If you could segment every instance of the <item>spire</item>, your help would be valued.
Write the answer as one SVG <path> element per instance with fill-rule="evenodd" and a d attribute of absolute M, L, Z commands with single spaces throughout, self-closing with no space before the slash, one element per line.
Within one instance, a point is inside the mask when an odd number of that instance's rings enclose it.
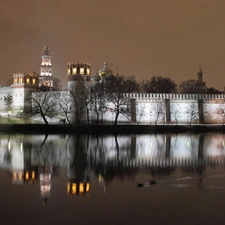
<path fill-rule="evenodd" d="M 44 55 L 49 55 L 49 53 L 50 47 L 48 46 L 47 35 L 46 36 L 45 44 L 43 48 L 44 52 Z"/>
<path fill-rule="evenodd" d="M 203 74 L 203 72 L 201 68 L 201 62 L 199 65 L 199 69 L 197 73 L 198 74 Z"/>
<path fill-rule="evenodd" d="M 202 78 L 203 72 L 201 68 L 201 62 L 199 65 L 199 69 L 197 73 L 198 77 L 198 81 L 202 81 Z"/>

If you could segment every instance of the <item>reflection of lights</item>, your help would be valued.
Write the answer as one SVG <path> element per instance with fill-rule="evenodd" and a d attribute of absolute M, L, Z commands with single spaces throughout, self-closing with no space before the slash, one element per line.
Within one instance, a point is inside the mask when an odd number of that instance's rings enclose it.
<path fill-rule="evenodd" d="M 74 182 L 72 185 L 72 193 L 75 194 L 76 192 L 76 184 Z"/>
<path fill-rule="evenodd" d="M 35 171 L 32 171 L 32 173 L 31 178 L 34 179 L 35 179 Z"/>
<path fill-rule="evenodd" d="M 43 195 L 44 194 L 50 192 L 51 186 L 50 184 L 44 184 L 46 185 L 41 185 L 40 189 Z"/>
<path fill-rule="evenodd" d="M 21 141 L 20 146 L 21 153 L 23 150 L 23 143 Z"/>
<path fill-rule="evenodd" d="M 84 190 L 84 184 L 82 183 L 80 183 L 79 188 L 81 194 L 83 194 Z"/>
<path fill-rule="evenodd" d="M 74 182 L 72 183 L 68 182 L 67 187 L 67 193 L 69 193 L 73 195 L 84 195 L 90 192 L 90 183 L 81 183 L 83 182 L 79 183 L 81 182 L 76 183 Z"/>
<path fill-rule="evenodd" d="M 87 182 L 86 188 L 86 192 L 89 192 L 90 188 L 90 184 L 88 183 Z"/>
<path fill-rule="evenodd" d="M 102 175 L 100 174 L 99 173 L 98 179 L 100 183 L 102 183 L 104 179 Z"/>
<path fill-rule="evenodd" d="M 12 183 L 17 184 L 23 184 L 24 179 L 23 174 L 24 176 L 23 172 L 15 170 L 13 172 L 13 178 Z"/>
<path fill-rule="evenodd" d="M 225 144 L 225 141 L 224 140 L 221 142 L 224 144 L 222 144 L 224 148 Z"/>
<path fill-rule="evenodd" d="M 11 149 L 11 144 L 9 140 L 8 145 L 8 151 L 12 150 Z"/>
<path fill-rule="evenodd" d="M 190 146 L 189 141 L 187 143 L 187 147 L 189 147 Z"/>
<path fill-rule="evenodd" d="M 26 180 L 30 179 L 29 178 L 29 174 L 30 173 L 26 172 L 25 177 Z"/>

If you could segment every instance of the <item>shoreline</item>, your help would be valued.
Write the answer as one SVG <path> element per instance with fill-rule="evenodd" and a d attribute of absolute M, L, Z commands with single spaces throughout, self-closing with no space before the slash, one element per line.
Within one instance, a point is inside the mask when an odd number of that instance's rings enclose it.
<path fill-rule="evenodd" d="M 163 133 L 209 133 L 214 132 L 221 133 L 225 133 L 225 125 L 115 125 L 81 125 L 55 124 L 48 124 L 50 125 L 42 124 L 0 124 L 0 133 L 10 133 L 33 134 L 40 134 L 44 133 L 53 134 L 140 134 Z"/>

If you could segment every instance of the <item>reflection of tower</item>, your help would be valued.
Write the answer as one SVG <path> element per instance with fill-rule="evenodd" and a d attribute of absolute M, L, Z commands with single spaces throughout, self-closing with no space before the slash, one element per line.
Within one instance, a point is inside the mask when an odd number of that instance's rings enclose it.
<path fill-rule="evenodd" d="M 52 167 L 48 167 L 46 166 L 44 167 L 40 167 L 40 176 L 39 174 L 40 180 L 40 185 L 41 197 L 43 201 L 43 202 L 46 206 L 49 202 L 51 186 L 51 179 Z"/>
<path fill-rule="evenodd" d="M 30 145 L 27 145 L 22 142 L 18 142 L 19 144 L 20 145 L 13 144 L 15 145 L 11 146 L 11 142 L 9 140 L 8 147 L 8 151 L 12 152 L 11 153 L 12 161 L 12 177 L 13 175 L 12 183 L 15 184 L 22 184 L 26 183 L 31 184 L 36 183 L 36 176 L 37 172 L 35 168 L 31 166 L 31 152 L 29 146 Z"/>
<path fill-rule="evenodd" d="M 88 137 L 86 136 L 73 136 L 70 143 L 69 144 L 68 149 L 70 150 L 68 153 L 68 158 L 70 159 L 68 167 L 68 179 L 67 192 L 72 195 L 85 196 L 90 193 L 90 179 L 89 175 L 90 173 L 89 164 Z"/>
<path fill-rule="evenodd" d="M 53 87 L 52 67 L 51 59 L 51 55 L 49 53 L 50 48 L 47 43 L 43 46 L 44 54 L 42 57 L 42 62 L 40 68 L 39 86 Z"/>

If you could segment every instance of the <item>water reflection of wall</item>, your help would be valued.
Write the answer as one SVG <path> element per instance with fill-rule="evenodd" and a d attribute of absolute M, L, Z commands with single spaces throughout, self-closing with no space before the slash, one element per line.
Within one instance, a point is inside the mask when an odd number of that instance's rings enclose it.
<path fill-rule="evenodd" d="M 143 168 L 150 168 L 152 174 L 160 173 L 161 169 L 166 167 L 172 171 L 177 168 L 181 167 L 183 171 L 192 169 L 196 173 L 201 173 L 207 164 L 224 164 L 225 142 L 225 134 L 150 134 L 148 135 L 111 135 L 98 136 L 76 135 L 0 135 L 0 166 L 3 168 L 9 168 L 12 172 L 12 182 L 16 184 L 29 183 L 35 184 L 37 180 L 40 185 L 40 194 L 43 198 L 47 194 L 50 198 L 51 186 L 51 181 L 57 174 L 58 168 L 66 167 L 68 176 L 67 191 L 70 195 L 83 195 L 90 193 L 91 185 L 91 172 L 96 176 L 105 188 L 107 182 L 111 182 L 116 176 L 120 177 L 127 176 L 133 176 L 138 169 Z M 41 186 L 42 180 L 39 169 L 44 167 L 52 168 L 51 173 L 47 174 L 49 184 Z"/>

